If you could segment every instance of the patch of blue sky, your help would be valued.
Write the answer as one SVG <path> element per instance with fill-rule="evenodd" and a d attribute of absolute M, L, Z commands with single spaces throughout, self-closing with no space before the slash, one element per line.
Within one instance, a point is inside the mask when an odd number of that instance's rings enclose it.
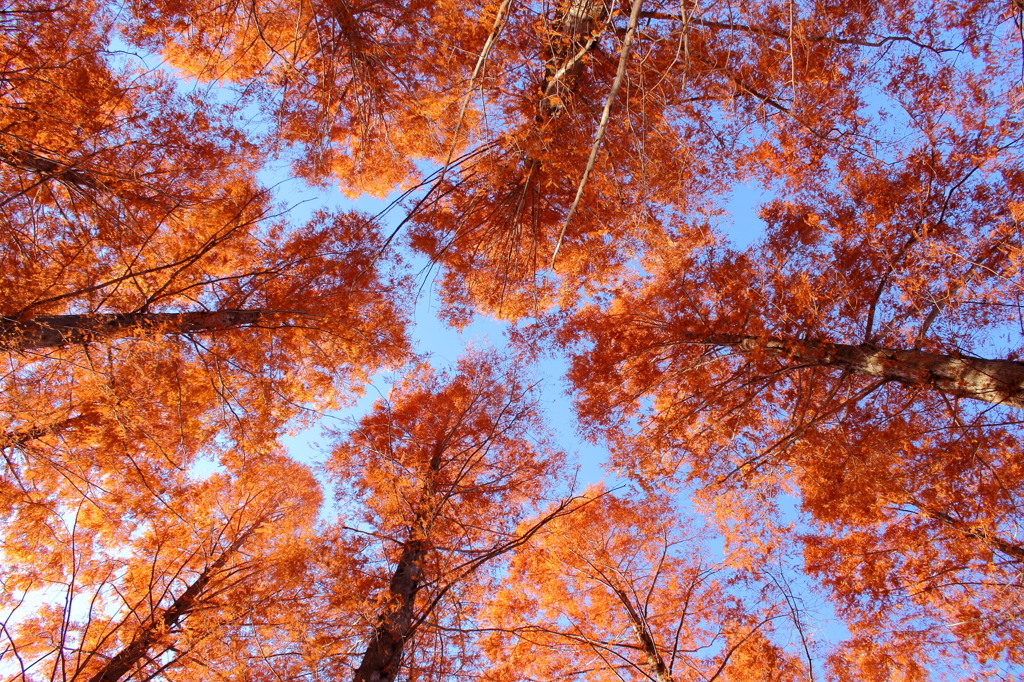
<path fill-rule="evenodd" d="M 472 346 L 508 350 L 507 324 L 479 314 L 464 329 L 455 329 L 442 322 L 439 316 L 442 307 L 437 284 L 438 268 L 423 256 L 408 249 L 399 234 L 393 246 L 414 275 L 416 294 L 410 329 L 414 352 L 427 360 L 437 369 L 453 369 L 463 350 Z M 572 478 L 577 491 L 603 480 L 604 449 L 584 441 L 577 434 L 577 423 L 562 381 L 568 365 L 563 358 L 549 356 L 529 369 L 538 384 L 537 394 L 552 432 L 555 446 L 569 454 L 578 470 Z M 298 223 L 307 220 L 318 210 L 356 210 L 371 216 L 382 216 L 378 221 L 383 236 L 390 236 L 405 216 L 404 206 L 394 204 L 401 194 L 397 192 L 386 198 L 363 196 L 351 200 L 334 186 L 312 187 L 289 175 L 286 163 L 277 163 L 263 168 L 261 178 L 289 208 L 289 220 Z M 370 411 L 376 399 L 385 399 L 397 375 L 391 371 L 374 376 L 365 394 L 349 407 L 323 416 L 327 426 L 335 430 L 353 424 Z M 309 430 L 286 438 L 289 451 L 297 460 L 316 465 L 323 461 L 326 452 L 312 443 L 324 443 L 321 427 L 317 426 Z M 420 169 L 423 176 L 429 176 L 435 169 L 421 164 Z"/>
<path fill-rule="evenodd" d="M 775 197 L 773 193 L 761 187 L 756 182 L 746 182 L 733 187 L 726 204 L 726 214 L 720 226 L 721 230 L 726 233 L 733 247 L 739 249 L 745 248 L 763 236 L 765 224 L 759 216 L 759 208 Z"/>

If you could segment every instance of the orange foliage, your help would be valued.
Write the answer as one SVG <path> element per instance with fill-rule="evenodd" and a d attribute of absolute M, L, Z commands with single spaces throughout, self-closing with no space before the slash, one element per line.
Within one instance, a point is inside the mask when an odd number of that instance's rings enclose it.
<path fill-rule="evenodd" d="M 535 541 L 515 554 L 505 586 L 487 609 L 483 646 L 493 664 L 484 678 L 488 680 L 560 679 L 581 675 L 593 680 L 652 679 L 662 682 L 690 679 L 761 680 L 800 680 L 806 671 L 797 657 L 766 637 L 785 616 L 782 608 L 763 593 L 761 604 L 747 604 L 740 596 L 741 574 L 710 559 L 702 546 L 708 536 L 688 528 L 663 497 L 651 496 L 641 500 L 622 499 L 600 489 L 590 491 L 576 511 L 545 526 Z"/>
<path fill-rule="evenodd" d="M 1024 666 L 1020 597 L 1022 461 L 1019 411 L 1024 402 L 1020 299 L 1024 195 L 1021 2 L 749 2 L 734 6 L 670 2 L 385 0 L 76 2 L 13 0 L 0 9 L 0 436 L 0 677 L 15 679 L 427 680 L 478 677 L 496 681 L 574 679 L 736 680 L 989 678 Z M 513 322 L 518 359 L 470 350 L 450 375 L 411 360 L 406 328 L 414 302 L 402 250 L 425 256 L 439 269 L 442 319 L 458 327 L 483 314 Z M 566 458 L 551 445 L 525 365 L 546 353 L 570 355 L 569 385 L 586 438 L 609 445 L 609 468 L 638 487 L 628 496 L 599 490 L 563 502 Z M 321 209 L 303 226 L 290 221 L 260 177 L 275 156 L 311 185 L 337 182 L 349 197 L 402 190 L 407 217 L 388 239 L 373 217 Z M 316 474 L 283 454 L 278 437 L 354 400 L 383 368 L 402 372 L 389 395 L 344 433 Z M 772 560 L 803 553 L 805 576 L 826 594 L 850 636 L 830 648 L 806 630 L 799 600 L 776 579 Z M 761 240 L 739 250 L 722 237 L 730 193 L 744 184 L 766 190 Z M 722 536 L 725 560 L 711 561 L 714 536 L 690 523 L 673 506 L 685 496 Z M 317 475 L 333 483 L 339 518 L 323 518 Z M 165 65 L 150 71 L 123 47 L 159 52 Z"/>
<path fill-rule="evenodd" d="M 378 583 L 365 597 L 363 621 L 371 628 L 365 649 L 354 666 L 357 680 L 394 680 L 402 665 L 441 675 L 458 661 L 462 666 L 472 661 L 471 641 L 458 631 L 474 618 L 490 582 L 482 568 L 528 540 L 549 519 L 565 513 L 565 502 L 545 517 L 520 523 L 546 497 L 563 457 L 546 446 L 538 410 L 529 385 L 520 372 L 492 352 L 475 351 L 463 356 L 453 377 L 437 373 L 425 364 L 417 367 L 391 389 L 388 401 L 378 401 L 372 412 L 339 442 L 327 463 L 328 472 L 339 487 L 339 504 L 360 503 L 360 514 L 346 522 L 345 529 L 377 540 L 369 549 Z M 332 588 L 345 593 L 350 585 L 338 582 Z"/>

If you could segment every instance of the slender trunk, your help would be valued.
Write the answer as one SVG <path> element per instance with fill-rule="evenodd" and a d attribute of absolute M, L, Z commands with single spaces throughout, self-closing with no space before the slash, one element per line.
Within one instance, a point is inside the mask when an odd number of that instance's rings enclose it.
<path fill-rule="evenodd" d="M 99 671 L 89 678 L 89 682 L 115 682 L 131 670 L 142 660 L 159 637 L 175 628 L 182 619 L 195 608 L 214 575 L 219 571 L 265 521 L 257 522 L 224 551 L 218 559 L 204 569 L 197 579 L 158 617 L 154 617 L 150 625 L 135 636 L 132 641 L 111 658 L 107 662 Z"/>
<path fill-rule="evenodd" d="M 877 347 L 865 344 L 853 345 L 814 340 L 784 339 L 723 334 L 706 334 L 675 338 L 678 343 L 732 347 L 743 353 L 758 352 L 799 362 L 804 365 L 840 367 L 853 373 L 891 380 L 909 386 L 936 390 L 953 395 L 1016 408 L 1024 408 L 1024 363 L 1011 360 L 995 360 L 945 355 L 918 350 L 902 350 Z"/>
<path fill-rule="evenodd" d="M 966 536 L 979 540 L 991 548 L 1018 561 L 1024 561 L 1024 547 L 1013 544 L 982 528 L 963 521 L 943 512 L 916 505 L 921 516 L 937 520 Z"/>
<path fill-rule="evenodd" d="M 421 500 L 388 587 L 388 597 L 359 666 L 355 673 L 354 682 L 393 682 L 398 675 L 405 644 L 412 638 L 415 628 L 415 601 L 423 579 L 423 564 L 429 550 L 428 532 L 437 501 L 436 476 L 440 468 L 444 444 L 439 442 L 434 449 L 426 473 Z"/>
<path fill-rule="evenodd" d="M 648 667 L 653 675 L 656 682 L 674 682 L 670 672 L 665 664 L 660 652 L 645 619 L 640 616 L 631 600 L 622 590 L 613 587 L 613 589 L 626 610 L 633 630 Z"/>
<path fill-rule="evenodd" d="M 20 150 L 7 151 L 0 148 L 0 161 L 19 169 L 40 174 L 41 176 L 54 178 L 81 187 L 86 187 L 92 189 L 98 189 L 98 185 L 89 174 L 76 170 L 72 166 L 52 160 L 25 150 Z"/>
<path fill-rule="evenodd" d="M 403 545 L 402 552 L 388 587 L 389 598 L 355 675 L 355 682 L 391 682 L 397 677 L 405 644 L 410 636 L 413 624 L 415 600 L 422 580 L 422 565 L 428 550 L 427 539 L 411 536 Z"/>
<path fill-rule="evenodd" d="M 83 422 L 89 421 L 95 416 L 89 413 L 85 413 L 48 424 L 16 429 L 0 434 L 0 448 L 15 447 L 22 446 L 32 441 L 40 439 L 46 436 L 56 434 Z"/>
<path fill-rule="evenodd" d="M 152 332 L 179 334 L 220 331 L 254 326 L 272 316 L 277 311 L 259 310 L 233 310 L 168 313 L 126 313 L 120 314 L 98 313 L 94 314 L 38 316 L 24 321 L 4 317 L 0 319 L 0 350 L 24 350 L 61 347 L 66 345 L 92 343 L 139 336 Z"/>

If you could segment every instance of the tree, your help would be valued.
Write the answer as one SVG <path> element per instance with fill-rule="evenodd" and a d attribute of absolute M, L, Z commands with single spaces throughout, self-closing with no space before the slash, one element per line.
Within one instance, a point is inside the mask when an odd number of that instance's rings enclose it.
<path fill-rule="evenodd" d="M 208 442 L 216 431 L 265 443 L 304 408 L 334 406 L 379 369 L 401 365 L 408 352 L 401 307 L 403 278 L 379 252 L 382 241 L 372 220 L 354 214 L 321 212 L 303 226 L 292 226 L 275 214 L 270 194 L 254 177 L 263 161 L 229 107 L 176 93 L 177 83 L 162 71 L 138 73 L 107 46 L 116 18 L 101 6 L 52 7 L 28 4 L 5 15 L 18 26 L 3 46 L 12 80 L 0 98 L 4 151 L 0 158 L 2 280 L 0 284 L 0 347 L 10 352 L 2 407 L 15 429 L 44 428 L 52 412 L 105 411 L 124 428 L 143 430 L 168 453 L 185 437 Z M 132 415 L 131 404 L 142 396 L 153 397 L 150 414 Z M 181 451 L 199 452 L 195 442 Z"/>
<path fill-rule="evenodd" d="M 632 274 L 630 264 L 674 241 L 683 249 L 707 242 L 708 223 L 733 185 L 758 181 L 773 191 L 831 185 L 838 169 L 865 156 L 887 161 L 903 154 L 883 118 L 871 119 L 864 102 L 880 101 L 925 129 L 911 143 L 939 136 L 940 123 L 929 112 L 937 108 L 971 126 L 997 116 L 1016 131 L 1014 115 L 1002 116 L 1002 94 L 1016 75 L 1000 67 L 965 69 L 950 64 L 950 56 L 966 48 L 977 54 L 1003 54 L 1010 26 L 999 7 L 975 7 L 970 20 L 939 7 L 915 7 L 892 13 L 848 5 L 748 3 L 741 9 L 632 3 L 552 2 L 540 32 L 531 13 L 511 6 L 507 19 L 494 24 L 502 39 L 480 54 L 489 76 L 478 84 L 489 117 L 482 119 L 471 160 L 440 176 L 435 192 L 414 207 L 412 245 L 444 266 L 443 289 L 451 320 L 462 324 L 474 310 L 516 320 L 558 307 L 563 310 Z M 976 102 L 944 106 L 936 101 L 959 87 L 977 94 Z M 963 136 L 975 153 L 982 146 L 970 131 Z"/>
<path fill-rule="evenodd" d="M 160 73 L 135 73 L 106 47 L 114 17 L 98 5 L 51 7 L 38 4 L 5 9 L 4 17 L 22 26 L 2 48 L 12 81 L 0 98 L 5 140 L 0 167 L 3 221 L 2 345 L 7 352 L 3 406 L 2 542 L 5 561 L 17 562 L 4 578 L 13 615 L 5 621 L 6 651 L 22 677 L 51 673 L 96 681 L 167 673 L 168 665 L 202 673 L 203 665 L 242 665 L 230 656 L 274 609 L 305 564 L 289 541 L 317 503 L 317 484 L 299 468 L 277 461 L 275 437 L 303 408 L 345 402 L 370 374 L 405 360 L 402 278 L 380 255 L 375 223 L 361 215 L 320 213 L 304 227 L 292 227 L 273 214 L 269 193 L 254 179 L 261 160 L 226 108 L 177 94 L 175 81 Z M 201 483 L 190 477 L 206 456 L 245 469 Z M 245 465 L 223 459 L 226 442 L 247 453 Z M 282 533 L 274 543 L 260 537 L 270 522 Z"/>
<path fill-rule="evenodd" d="M 516 552 L 503 588 L 487 609 L 484 647 L 493 664 L 485 680 L 560 679 L 582 676 L 595 680 L 651 679 L 660 682 L 695 679 L 758 680 L 803 679 L 808 672 L 796 656 L 771 640 L 771 633 L 786 616 L 781 596 L 746 588 L 762 600 L 756 605 L 744 602 L 741 573 L 711 560 L 704 547 L 708 538 L 688 525 L 662 496 L 653 495 L 632 499 L 593 489 L 580 509 L 547 525 L 532 542 Z"/>
<path fill-rule="evenodd" d="M 442 268 L 443 317 L 458 326 L 479 312 L 538 324 L 518 332 L 524 359 L 549 349 L 576 353 L 571 376 L 588 436 L 612 443 L 612 467 L 639 482 L 648 508 L 659 506 L 651 491 L 697 488 L 696 502 L 725 532 L 728 552 L 758 572 L 757 543 L 792 547 L 779 501 L 797 497 L 808 571 L 824 583 L 854 634 L 826 674 L 883 679 L 900 664 L 921 678 L 943 655 L 971 666 L 1020 658 L 1017 627 L 1018 349 L 1022 122 L 1018 106 L 1021 9 L 1007 4 L 749 2 L 743 8 L 572 0 L 541 4 L 384 2 L 78 4 L 15 3 L 0 13 L 3 88 L 0 98 L 0 342 L 8 361 L 1 397 L 5 542 L 24 555 L 39 537 L 74 537 L 77 546 L 27 564 L 59 586 L 80 566 L 95 572 L 96 617 L 74 623 L 78 578 L 28 620 L 44 637 L 22 630 L 41 667 L 64 674 L 69 653 L 96 655 L 76 675 L 265 678 L 350 674 L 371 681 L 479 671 L 478 624 L 503 575 L 491 563 L 514 549 L 560 556 L 546 585 L 569 585 L 585 564 L 629 567 L 625 548 L 602 549 L 593 532 L 648 545 L 642 532 L 602 518 L 541 515 L 558 457 L 532 436 L 537 414 L 515 369 L 477 354 L 451 379 L 418 367 L 337 447 L 328 467 L 354 524 L 317 528 L 318 564 L 286 547 L 265 546 L 281 579 L 244 581 L 236 615 L 209 590 L 266 538 L 240 531 L 197 561 L 174 562 L 143 542 L 166 527 L 216 528 L 177 509 L 207 455 L 226 468 L 223 496 L 248 474 L 227 452 L 240 452 L 257 473 L 272 465 L 281 431 L 353 397 L 367 376 L 406 361 L 404 280 L 390 257 L 404 228 L 410 245 Z M 284 221 L 257 175 L 276 153 L 309 183 L 336 181 L 349 193 L 402 191 L 410 215 L 387 239 L 367 217 L 322 212 L 303 228 Z M 658 583 L 639 571 L 571 588 L 604 598 L 634 648 L 587 623 L 636 673 L 665 677 L 666 638 L 625 587 Z M 734 658 L 693 657 L 709 675 L 800 674 L 796 660 L 756 627 L 766 616 L 708 594 Z M 730 191 L 745 182 L 772 193 L 761 213 L 769 228 L 764 241 L 742 252 L 724 248 L 716 229 Z M 119 544 L 149 555 L 163 602 L 118 601 L 108 594 L 141 594 L 128 568 L 121 588 Z M 110 33 L 167 57 L 170 67 L 147 72 L 109 47 Z M 546 617 L 550 646 L 578 655 L 562 623 L 527 607 L 517 625 Z M 543 536 L 588 547 L 525 546 Z M 116 634 L 101 646 L 86 640 L 104 628 Z M 354 583 L 373 598 L 368 602 L 345 592 Z M 139 616 L 129 633 L 121 605 Z M 82 517 L 82 535 L 60 527 Z M 952 622 L 949 638 L 928 634 Z"/>
<path fill-rule="evenodd" d="M 580 343 L 571 376 L 579 390 L 579 407 L 596 435 L 608 435 L 616 446 L 615 462 L 643 480 L 673 479 L 699 484 L 703 502 L 726 517 L 754 519 L 785 491 L 796 496 L 813 531 L 806 542 L 809 565 L 844 605 L 857 593 L 872 595 L 859 605 L 874 614 L 871 627 L 850 624 L 861 652 L 889 645 L 911 657 L 921 672 L 943 657 L 961 657 L 975 666 L 996 656 L 1015 660 L 1016 645 L 993 595 L 933 586 L 926 589 L 948 601 L 942 607 L 915 596 L 924 582 L 1016 571 L 994 559 L 984 538 L 997 537 L 1008 548 L 1019 517 L 1011 501 L 1021 490 L 1016 462 L 1006 449 L 1020 439 L 1015 382 L 999 378 L 1019 368 L 1017 294 L 1020 184 L 1015 174 L 987 166 L 988 159 L 1012 156 L 999 129 L 961 135 L 948 150 L 934 143 L 898 163 L 866 161 L 843 168 L 841 187 L 802 188 L 790 201 L 779 200 L 762 210 L 770 230 L 763 241 L 741 254 L 712 244 L 702 248 L 670 245 L 644 262 L 648 277 L 623 283 L 611 298 L 580 311 L 561 329 L 560 341 Z M 975 632 L 942 642 L 927 640 L 918 627 L 898 645 L 886 641 L 885 628 L 905 631 L 908 622 L 953 622 L 987 602 L 993 617 L 974 618 Z M 858 675 L 885 675 L 886 666 L 871 668 L 879 659 L 866 654 Z M 999 334 L 1009 338 L 994 360 L 981 359 Z M 838 554 L 850 562 L 834 580 L 831 560 Z M 900 509 L 922 509 L 922 521 L 908 521 Z M 962 520 L 964 527 L 938 521 L 943 518 Z"/>
<path fill-rule="evenodd" d="M 449 45 L 478 45 L 485 37 L 484 30 L 471 17 L 482 5 L 454 5 L 420 0 L 410 3 L 295 2 L 288 0 L 272 3 L 200 2 L 158 2 L 139 4 L 128 37 L 145 48 L 163 52 L 172 65 L 203 81 L 236 84 L 243 93 L 257 92 L 255 99 L 272 122 L 275 148 L 286 143 L 299 151 L 292 165 L 297 175 L 317 184 L 335 177 L 346 192 L 384 195 L 416 176 L 416 160 L 443 158 L 457 124 L 461 79 L 470 57 L 464 49 L 450 50 Z"/>
<path fill-rule="evenodd" d="M 991 671 L 993 676 L 1008 673 L 1021 663 L 1021 632 L 1017 616 L 1021 607 L 1019 588 L 1022 548 L 1009 539 L 1016 524 L 1013 514 L 970 500 L 949 504 L 956 512 L 938 510 L 925 503 L 896 502 L 900 495 L 895 491 L 890 502 L 873 523 L 844 524 L 837 520 L 817 526 L 806 544 L 807 571 L 827 586 L 852 636 L 827 659 L 835 679 L 884 679 L 899 671 L 909 679 L 928 679 L 930 672 L 944 667 Z M 985 517 L 965 520 L 958 515 L 973 512 Z"/>
<path fill-rule="evenodd" d="M 189 312 L 191 296 L 200 294 L 199 286 L 159 300 L 156 312 L 145 312 L 145 306 L 111 296 L 99 310 L 126 309 L 132 312 L 36 317 L 6 325 L 10 334 L 24 347 L 28 328 L 55 336 L 59 325 L 60 343 L 76 340 L 79 344 L 10 353 L 3 400 L 4 428 L 10 432 L 52 431 L 59 441 L 21 451 L 9 459 L 5 478 L 64 479 L 71 470 L 77 478 L 92 474 L 79 471 L 84 457 L 107 473 L 131 466 L 163 477 L 168 460 L 186 469 L 199 457 L 215 454 L 225 438 L 252 450 L 274 451 L 276 436 L 307 406 L 327 407 L 352 399 L 346 391 L 359 387 L 378 368 L 400 362 L 407 352 L 399 295 L 389 296 L 395 284 L 376 277 L 372 267 L 374 234 L 361 216 L 322 216 L 271 251 L 272 243 L 250 242 L 249 257 L 263 259 L 252 276 L 213 277 L 201 259 L 196 276 L 214 280 L 202 294 L 214 312 Z M 186 312 L 165 312 L 185 305 Z"/>
<path fill-rule="evenodd" d="M 1000 98 L 1016 72 L 993 56 L 1005 53 L 1011 26 L 1001 6 L 978 4 L 967 13 L 929 4 L 903 3 L 900 11 L 845 5 L 749 2 L 743 9 L 573 1 L 535 7 L 506 2 L 454 7 L 445 3 L 281 4 L 258 8 L 243 4 L 147 4 L 137 16 L 132 39 L 166 53 L 172 62 L 202 77 L 234 83 L 244 92 L 258 91 L 278 138 L 301 146 L 300 174 L 316 181 L 332 177 L 351 192 L 377 192 L 416 182 L 415 158 L 442 166 L 427 182 L 431 190 L 412 206 L 411 244 L 445 267 L 443 286 L 451 321 L 464 323 L 475 309 L 515 320 L 559 306 L 564 309 L 620 277 L 631 261 L 669 238 L 692 244 L 705 238 L 704 224 L 736 182 L 758 181 L 769 187 L 807 188 L 830 184 L 836 167 L 862 158 L 899 159 L 888 120 L 866 111 L 866 103 L 880 101 L 918 134 L 912 142 L 937 138 L 944 121 L 929 113 L 938 110 L 968 125 L 1005 117 Z M 944 108 L 946 93 L 970 90 L 976 97 Z M 979 56 L 969 67 L 954 61 L 965 51 Z"/>
<path fill-rule="evenodd" d="M 433 677 L 451 673 L 472 658 L 467 636 L 458 632 L 474 618 L 489 581 L 482 578 L 485 568 L 506 553 L 525 543 L 546 523 L 569 510 L 565 501 L 538 519 L 524 520 L 548 492 L 563 459 L 545 444 L 537 405 L 531 397 L 532 388 L 513 366 L 505 364 L 495 353 L 477 351 L 465 355 L 450 378 L 421 364 L 391 388 L 388 402 L 383 401 L 335 446 L 327 465 L 332 478 L 350 494 L 339 497 L 339 503 L 360 502 L 361 512 L 346 523 L 346 531 L 374 539 L 365 550 L 372 567 L 375 582 L 366 602 L 359 653 L 352 656 L 356 681 L 389 682 L 400 675 Z M 348 585 L 338 584 L 334 589 L 345 591 Z"/>
<path fill-rule="evenodd" d="M 180 475 L 172 487 L 170 472 L 165 472 L 163 491 L 146 490 L 138 476 L 107 477 L 86 491 L 23 489 L 35 516 L 27 519 L 23 504 L 14 524 L 4 524 L 4 631 L 7 673 L 16 680 L 61 679 L 109 682 L 127 678 L 146 679 L 159 675 L 187 679 L 203 674 L 209 656 L 223 637 L 245 635 L 231 629 L 232 622 L 250 619 L 253 611 L 268 611 L 300 586 L 306 541 L 303 528 L 309 524 L 319 504 L 319 488 L 307 469 L 280 456 L 234 463 L 204 479 Z"/>

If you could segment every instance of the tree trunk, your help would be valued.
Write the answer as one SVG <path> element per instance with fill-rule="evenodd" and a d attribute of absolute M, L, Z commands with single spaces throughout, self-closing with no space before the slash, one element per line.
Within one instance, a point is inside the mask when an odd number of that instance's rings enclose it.
<path fill-rule="evenodd" d="M 0 318 L 0 350 L 24 350 L 61 347 L 66 345 L 92 343 L 139 336 L 152 332 L 168 334 L 180 334 L 221 331 L 254 326 L 274 315 L 278 311 L 258 310 L 229 310 L 211 312 L 143 313 L 64 315 L 39 316 L 23 321 L 5 317 Z"/>
<path fill-rule="evenodd" d="M 23 446 L 30 442 L 43 438 L 49 435 L 53 435 L 73 427 L 79 423 L 86 422 L 94 418 L 94 414 L 85 413 L 48 424 L 10 430 L 0 434 L 0 448 L 15 447 Z"/>
<path fill-rule="evenodd" d="M 674 682 L 672 677 L 659 651 L 656 643 L 645 619 L 640 616 L 630 598 L 620 588 L 612 587 L 614 591 L 626 610 L 633 630 L 648 667 L 653 675 L 653 679 L 657 682 Z"/>
<path fill-rule="evenodd" d="M 389 598 L 355 675 L 355 682 L 392 682 L 399 672 L 404 646 L 410 635 L 413 625 L 415 600 L 422 578 L 422 563 L 427 554 L 428 546 L 426 539 L 411 536 L 404 544 L 398 563 L 389 584 Z"/>
<path fill-rule="evenodd" d="M 205 568 L 199 576 L 170 606 L 160 617 L 154 617 L 150 625 L 135 636 L 129 644 L 111 658 L 99 671 L 89 678 L 89 682 L 115 682 L 131 670 L 145 657 L 157 638 L 175 628 L 182 618 L 194 609 L 215 573 L 225 566 L 228 561 L 265 521 L 261 519 L 239 537 L 212 564 Z"/>
<path fill-rule="evenodd" d="M 584 58 L 596 46 L 601 34 L 599 23 L 604 14 L 606 4 L 593 0 L 568 0 L 565 6 L 557 11 L 556 17 L 550 28 L 551 34 L 549 40 L 551 55 L 546 64 L 540 111 L 536 121 L 542 122 L 559 114 L 565 107 L 564 98 L 570 94 L 585 66 Z"/>
<path fill-rule="evenodd" d="M 9 151 L 0 149 L 0 161 L 18 169 L 37 173 L 44 177 L 54 178 L 81 187 L 86 187 L 92 189 L 98 189 L 98 185 L 89 174 L 76 170 L 70 165 L 48 159 L 44 157 L 25 150 L 20 150 Z"/>
<path fill-rule="evenodd" d="M 784 339 L 723 334 L 707 334 L 674 339 L 679 343 L 732 347 L 743 353 L 759 352 L 796 361 L 806 366 L 840 367 L 853 373 L 891 380 L 909 386 L 936 390 L 953 395 L 1016 408 L 1024 408 L 1024 363 L 1010 360 L 995 360 L 945 355 L 918 350 L 905 350 L 881 348 L 865 344 L 853 345 L 814 340 Z"/>
<path fill-rule="evenodd" d="M 941 511 L 934 510 L 914 504 L 919 510 L 920 516 L 937 520 L 966 536 L 979 540 L 991 548 L 1018 561 L 1024 561 L 1024 547 L 1013 544 L 982 528 L 963 521 Z"/>
<path fill-rule="evenodd" d="M 423 563 L 429 550 L 428 531 L 437 502 L 436 477 L 441 465 L 441 457 L 445 449 L 445 443 L 436 443 L 427 468 L 423 488 L 423 494 L 388 587 L 388 597 L 359 666 L 355 672 L 354 682 L 393 682 L 398 675 L 405 645 L 413 635 L 416 597 L 421 585 L 423 574 Z"/>

